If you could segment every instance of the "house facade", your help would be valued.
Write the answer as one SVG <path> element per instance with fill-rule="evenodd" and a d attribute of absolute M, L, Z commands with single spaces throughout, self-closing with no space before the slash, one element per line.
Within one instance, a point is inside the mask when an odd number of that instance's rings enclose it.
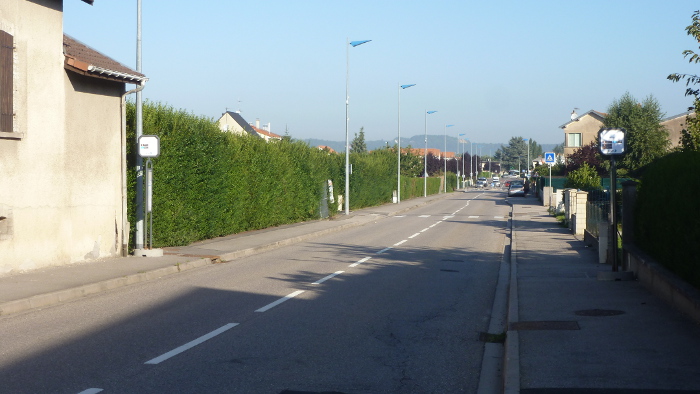
<path fill-rule="evenodd" d="M 261 138 L 268 142 L 282 139 L 282 137 L 269 131 L 269 126 L 267 129 L 261 128 L 259 119 L 256 119 L 255 125 L 246 122 L 239 112 L 225 111 L 217 122 L 219 126 L 220 130 L 239 135 L 249 135 Z"/>
<path fill-rule="evenodd" d="M 581 115 L 572 113 L 571 121 L 560 126 L 564 131 L 564 156 L 567 157 L 579 148 L 589 144 L 597 139 L 600 128 L 603 127 L 603 120 L 607 114 L 591 110 Z"/>
<path fill-rule="evenodd" d="M 128 230 L 126 225 L 125 132 L 123 125 L 123 102 L 127 84 L 143 85 L 147 78 L 63 34 L 63 0 L 3 0 L 0 4 L 0 35 L 3 45 L 0 54 L 0 107 L 2 115 L 0 134 L 0 175 L 4 183 L 0 190 L 0 274 L 92 260 L 122 254 Z M 92 0 L 82 0 L 91 5 Z"/>
<path fill-rule="evenodd" d="M 665 127 L 669 134 L 669 139 L 671 143 L 670 147 L 673 148 L 680 146 L 681 131 L 687 128 L 687 117 L 695 117 L 695 111 L 688 111 L 683 113 L 665 118 L 659 123 Z"/>

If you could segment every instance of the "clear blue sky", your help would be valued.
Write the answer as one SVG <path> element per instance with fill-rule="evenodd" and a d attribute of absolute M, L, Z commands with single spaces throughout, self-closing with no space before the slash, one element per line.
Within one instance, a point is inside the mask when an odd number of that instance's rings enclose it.
<path fill-rule="evenodd" d="M 216 119 L 227 109 L 238 110 L 248 122 L 270 123 L 273 132 L 299 139 L 316 138 L 340 141 L 345 139 L 346 40 L 374 40 L 350 50 L 350 136 L 364 127 L 367 140 L 395 140 L 397 133 L 397 84 L 417 84 L 401 92 L 401 137 L 424 134 L 425 110 L 438 110 L 428 117 L 428 134 L 443 135 L 445 124 L 455 124 L 446 131 L 453 136 L 463 133 L 474 143 L 507 143 L 512 136 L 531 138 L 540 143 L 562 143 L 563 133 L 559 126 L 569 121 L 572 109 L 605 111 L 610 103 L 628 91 L 639 100 L 653 94 L 668 117 L 684 112 L 693 101 L 684 96 L 685 86 L 665 79 L 672 72 L 700 74 L 700 65 L 690 65 L 680 53 L 686 49 L 698 50 L 698 45 L 684 30 L 700 5 L 697 1 L 595 0 L 583 2 L 557 1 L 387 1 L 367 0 L 166 1 L 143 0 L 143 71 L 149 78 L 143 98 Z M 96 0 L 92 7 L 79 0 L 64 0 L 64 32 L 134 69 L 136 64 L 136 0 Z"/>

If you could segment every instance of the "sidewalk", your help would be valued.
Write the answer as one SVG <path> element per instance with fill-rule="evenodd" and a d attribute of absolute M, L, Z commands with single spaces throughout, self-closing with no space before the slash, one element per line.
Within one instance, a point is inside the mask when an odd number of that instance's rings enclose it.
<path fill-rule="evenodd" d="M 648 291 L 638 281 L 604 281 L 596 279 L 599 271 L 611 271 L 611 266 L 598 263 L 596 249 L 587 247 L 566 228 L 560 226 L 535 197 L 509 198 L 513 206 L 513 245 L 511 259 L 511 292 L 515 294 L 509 305 L 509 328 L 506 345 L 505 393 L 640 393 L 643 389 L 645 393 L 700 392 L 700 327 Z"/>
<path fill-rule="evenodd" d="M 212 264 L 225 262 L 253 254 L 312 239 L 322 235 L 365 224 L 378 219 L 398 214 L 449 196 L 449 194 L 440 194 L 403 201 L 399 204 L 390 204 L 353 211 L 350 215 L 338 214 L 333 220 L 318 220 L 247 232 L 194 243 L 188 246 L 164 248 L 164 257 L 121 257 L 57 267 L 44 268 L 21 273 L 0 276 L 0 316 L 48 306 L 128 285 Z"/>

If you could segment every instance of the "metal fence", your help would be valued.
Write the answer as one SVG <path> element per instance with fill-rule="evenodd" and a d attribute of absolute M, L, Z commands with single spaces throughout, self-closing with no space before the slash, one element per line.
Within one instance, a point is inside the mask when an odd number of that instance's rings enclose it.
<path fill-rule="evenodd" d="M 586 206 L 586 229 L 596 237 L 599 237 L 598 224 L 600 222 L 608 222 L 608 220 L 610 209 L 610 196 L 608 191 L 590 191 L 588 194 L 588 200 Z"/>

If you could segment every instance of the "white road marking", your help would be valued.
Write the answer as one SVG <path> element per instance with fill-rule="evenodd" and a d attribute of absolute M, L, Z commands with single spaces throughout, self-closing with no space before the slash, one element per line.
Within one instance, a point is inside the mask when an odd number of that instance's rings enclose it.
<path fill-rule="evenodd" d="M 238 325 L 238 323 L 230 323 L 223 326 L 188 343 L 166 353 L 160 356 L 145 362 L 145 364 L 158 364 L 193 347 L 198 345 Z"/>
<path fill-rule="evenodd" d="M 407 242 L 407 240 L 403 240 L 393 245 L 394 246 L 398 246 L 406 242 Z"/>
<path fill-rule="evenodd" d="M 472 219 L 476 219 L 480 217 L 478 216 L 469 216 L 468 218 Z"/>
<path fill-rule="evenodd" d="M 422 218 L 426 218 L 431 216 L 429 215 L 421 215 L 418 217 Z"/>
<path fill-rule="evenodd" d="M 494 219 L 504 219 L 504 216 L 494 216 Z"/>
<path fill-rule="evenodd" d="M 344 273 L 344 271 L 338 271 L 325 277 L 317 281 L 312 283 L 312 284 L 317 285 L 322 283 L 340 274 Z"/>
<path fill-rule="evenodd" d="M 366 257 L 350 265 L 349 267 L 355 267 L 360 264 L 365 262 L 371 259 L 371 257 Z"/>
<path fill-rule="evenodd" d="M 394 217 L 398 218 L 402 218 L 406 216 L 404 215 L 394 215 Z"/>
<path fill-rule="evenodd" d="M 77 394 L 95 394 L 100 392 L 104 390 L 103 389 L 97 388 L 89 388 L 91 389 L 87 389 Z"/>
<path fill-rule="evenodd" d="M 435 223 L 428 227 L 431 228 L 441 223 L 443 221 L 439 221 Z"/>
<path fill-rule="evenodd" d="M 392 247 L 388 247 L 386 248 L 385 248 L 377 252 L 376 253 L 376 254 L 380 254 L 391 249 L 392 249 Z"/>
<path fill-rule="evenodd" d="M 420 231 L 419 233 L 416 233 L 411 236 L 407 237 L 410 239 L 414 238 L 419 235 L 420 235 Z"/>
<path fill-rule="evenodd" d="M 430 227 L 426 228 L 425 228 L 419 232 L 421 232 L 421 233 L 426 231 L 430 229 Z"/>
<path fill-rule="evenodd" d="M 298 290 L 288 295 L 257 310 L 254 312 L 264 312 L 290 299 L 291 299 L 304 292 L 304 290 Z"/>
<path fill-rule="evenodd" d="M 450 219 L 454 217 L 454 215 L 450 216 L 444 216 L 443 219 L 444 220 Z"/>

